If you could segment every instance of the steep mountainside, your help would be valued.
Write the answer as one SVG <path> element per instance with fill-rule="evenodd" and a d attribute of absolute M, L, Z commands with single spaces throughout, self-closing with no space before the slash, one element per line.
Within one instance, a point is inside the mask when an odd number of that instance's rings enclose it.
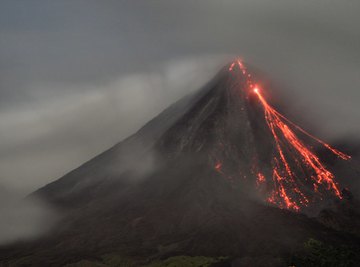
<path fill-rule="evenodd" d="M 289 120 L 268 103 L 265 90 L 258 86 L 242 62 L 234 61 L 219 72 L 216 77 L 199 91 L 175 103 L 130 137 L 56 181 L 36 191 L 32 196 L 41 198 L 49 203 L 63 215 L 62 220 L 54 227 L 53 231 L 39 240 L 2 249 L 0 255 L 4 255 L 5 261 L 10 261 L 20 257 L 27 264 L 35 266 L 59 266 L 84 259 L 92 259 L 104 254 L 115 252 L 130 258 L 143 259 L 162 258 L 174 255 L 228 256 L 232 258 L 289 255 L 311 237 L 332 244 L 358 244 L 358 235 L 345 227 L 332 226 L 322 213 L 322 219 L 310 218 L 325 207 L 331 210 L 334 205 L 348 205 L 349 199 L 343 189 L 349 179 L 358 175 L 356 168 L 349 170 L 352 165 L 350 157 L 311 135 Z M 317 152 L 316 147 L 323 147 L 321 157 Z"/>

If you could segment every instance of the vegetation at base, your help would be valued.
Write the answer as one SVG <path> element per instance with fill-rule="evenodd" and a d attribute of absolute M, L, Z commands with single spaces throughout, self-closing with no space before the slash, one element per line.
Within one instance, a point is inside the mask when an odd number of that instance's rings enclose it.
<path fill-rule="evenodd" d="M 174 256 L 176 257 L 171 257 L 165 260 L 161 261 L 154 262 L 150 264 L 145 266 L 146 267 L 210 267 L 214 264 L 223 261 L 224 261 L 228 258 L 222 257 L 216 258 L 199 256 L 195 257 L 185 256 Z"/>
<path fill-rule="evenodd" d="M 63 267 L 107 267 L 107 265 L 105 265 L 99 262 L 90 261 L 86 260 L 82 260 L 76 263 L 70 264 L 68 264 Z"/>
<path fill-rule="evenodd" d="M 313 239 L 309 239 L 308 241 L 304 243 L 304 251 L 300 254 L 294 256 L 291 265 L 298 267 L 354 267 L 359 266 L 360 262 L 360 253 L 359 249 L 347 246 L 340 246 L 336 247 L 331 245 L 324 244 L 323 242 Z"/>
<path fill-rule="evenodd" d="M 125 257 L 115 254 L 107 254 L 102 257 L 104 264 L 108 267 L 133 267 L 137 266 L 134 261 Z"/>
<path fill-rule="evenodd" d="M 255 258 L 244 257 L 235 260 L 247 266 L 266 266 L 263 264 L 265 261 L 267 266 L 282 266 L 281 262 L 284 266 L 309 267 L 355 267 L 360 266 L 360 249 L 357 247 L 353 247 L 341 245 L 337 246 L 327 244 L 315 239 L 310 239 L 304 243 L 301 251 L 298 251 L 286 265 L 287 260 L 284 258 L 274 258 L 272 262 L 270 257 L 265 257 L 260 255 Z M 128 258 L 116 253 L 104 255 L 96 260 L 84 260 L 74 263 L 65 265 L 64 267 L 201 267 L 230 266 L 230 262 L 229 258 L 225 257 L 186 256 L 185 255 L 175 256 L 162 260 L 155 260 L 149 263 L 144 262 L 144 259 L 138 260 L 132 258 Z M 5 266 L 21 266 L 25 259 L 19 259 L 16 263 Z"/>
<path fill-rule="evenodd" d="M 163 260 L 157 260 L 148 264 L 144 265 L 140 265 L 132 260 L 125 258 L 115 254 L 109 254 L 102 257 L 102 261 L 100 262 L 91 261 L 83 260 L 76 263 L 66 265 L 63 267 L 140 267 L 138 266 L 147 267 L 212 267 L 214 264 L 222 262 L 227 260 L 227 258 L 223 257 L 214 258 L 210 257 L 198 256 L 194 257 L 188 256 L 176 256 Z"/>

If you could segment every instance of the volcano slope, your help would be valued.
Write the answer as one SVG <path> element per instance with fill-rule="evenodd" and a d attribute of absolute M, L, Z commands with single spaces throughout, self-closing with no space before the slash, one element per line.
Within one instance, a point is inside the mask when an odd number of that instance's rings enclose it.
<path fill-rule="evenodd" d="M 38 240 L 3 247 L 0 252 L 3 264 L 16 262 L 21 266 L 60 266 L 85 259 L 95 260 L 108 253 L 115 253 L 139 263 L 176 255 L 226 256 L 231 259 L 249 257 L 289 257 L 311 238 L 319 240 L 328 244 L 358 246 L 359 236 L 355 229 L 359 226 L 357 208 L 348 190 L 342 191 L 344 186 L 351 186 L 351 180 L 359 174 L 350 157 L 311 135 L 287 119 L 268 103 L 265 96 L 265 89 L 258 86 L 242 62 L 236 60 L 221 70 L 216 77 L 195 94 L 185 97 L 168 108 L 133 135 L 63 177 L 33 193 L 30 197 L 40 198 L 51 205 L 62 214 L 62 218 L 49 233 Z M 339 206 L 351 207 L 350 214 L 356 219 L 345 225 L 339 223 L 333 227 L 339 212 Z M 341 212 L 342 221 L 348 222 L 348 213 Z M 316 153 L 315 147 L 322 147 L 321 158 Z M 315 217 L 319 212 L 324 215 L 319 218 Z M 341 178 L 338 173 L 348 175 Z M 323 214 L 324 209 L 329 213 Z"/>

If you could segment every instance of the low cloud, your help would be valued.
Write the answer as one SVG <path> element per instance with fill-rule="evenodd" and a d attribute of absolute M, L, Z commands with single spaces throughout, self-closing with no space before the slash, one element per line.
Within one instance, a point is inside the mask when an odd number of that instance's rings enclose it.
<path fill-rule="evenodd" d="M 186 59 L 169 62 L 151 72 L 130 74 L 119 77 L 101 86 L 94 86 L 90 89 L 88 85 L 78 84 L 40 84 L 32 92 L 40 102 L 27 106 L 22 106 L 0 113 L 1 140 L 0 145 L 0 166 L 2 183 L 21 191 L 26 194 L 54 180 L 133 133 L 168 106 L 183 96 L 199 88 L 211 78 L 227 59 L 225 55 Z M 48 87 L 58 86 L 57 92 L 71 91 L 74 93 L 48 96 Z M 87 86 L 87 90 L 82 90 L 81 86 Z"/>
<path fill-rule="evenodd" d="M 330 141 L 346 135 L 358 136 L 360 131 L 358 102 L 360 90 L 356 87 L 360 83 L 359 68 L 359 1 L 275 1 L 254 0 L 232 1 L 138 1 L 73 1 L 69 2 L 36 0 L 37 4 L 27 1 L 5 1 L 0 11 L 0 166 L 0 181 L 6 186 L 15 188 L 24 195 L 63 175 L 133 133 L 149 120 L 174 101 L 205 83 L 228 58 L 227 54 L 243 56 L 245 60 L 266 73 L 270 79 L 276 81 L 296 119 L 300 116 L 314 124 L 317 136 Z"/>
<path fill-rule="evenodd" d="M 25 200 L 15 192 L 6 190 L 0 187 L 0 245 L 12 243 L 13 242 L 27 240 L 35 238 L 49 231 L 56 219 L 56 215 L 50 208 L 39 200 L 26 198 Z"/>

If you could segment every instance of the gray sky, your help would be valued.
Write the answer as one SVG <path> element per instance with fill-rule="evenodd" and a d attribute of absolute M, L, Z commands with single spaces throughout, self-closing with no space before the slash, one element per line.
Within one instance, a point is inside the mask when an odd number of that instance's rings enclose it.
<path fill-rule="evenodd" d="M 359 136 L 360 130 L 359 116 L 360 82 L 360 2 L 356 0 L 330 1 L 253 0 L 243 1 L 157 1 L 145 0 L 129 1 L 87 0 L 55 1 L 1 0 L 0 8 L 0 184 L 6 188 L 27 193 L 59 177 L 132 133 L 173 101 L 205 83 L 220 65 L 226 63 L 230 56 L 239 55 L 265 73 L 280 85 L 280 90 L 290 102 L 294 111 L 305 116 L 318 125 L 317 133 L 326 138 L 332 139 L 347 135 Z"/>

